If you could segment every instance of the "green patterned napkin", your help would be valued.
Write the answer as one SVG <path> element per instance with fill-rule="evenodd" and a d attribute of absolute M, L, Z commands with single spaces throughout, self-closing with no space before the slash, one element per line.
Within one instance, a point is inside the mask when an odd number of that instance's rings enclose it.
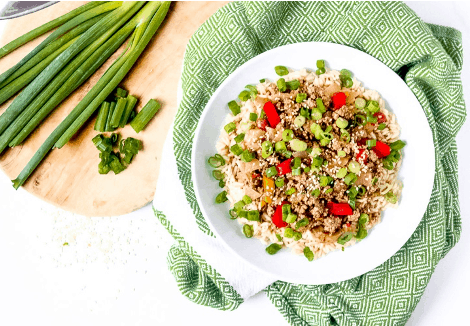
<path fill-rule="evenodd" d="M 460 78 L 463 58 L 460 32 L 453 29 L 424 23 L 414 12 L 403 3 L 392 2 L 235 2 L 223 7 L 201 26 L 193 36 L 187 46 L 182 76 L 183 98 L 175 120 L 174 147 L 180 179 L 201 231 L 212 236 L 197 204 L 191 182 L 190 159 L 192 141 L 199 117 L 212 94 L 223 81 L 240 65 L 263 52 L 283 45 L 300 42 L 316 41 L 338 43 L 353 47 L 374 56 L 399 74 L 407 83 L 422 105 L 432 130 L 435 147 L 436 167 L 433 192 L 425 215 L 414 234 L 402 248 L 384 264 L 359 277 L 339 283 L 319 286 L 297 285 L 279 281 L 267 287 L 264 291 L 291 325 L 404 325 L 420 299 L 436 265 L 459 239 L 461 228 L 458 196 L 456 135 L 463 123 L 466 115 Z M 223 277 L 206 264 L 171 226 L 171 220 L 156 210 L 157 215 L 179 243 L 170 251 L 169 264 L 182 292 L 193 301 L 221 309 L 235 309 L 242 301 L 234 289 L 223 282 Z"/>

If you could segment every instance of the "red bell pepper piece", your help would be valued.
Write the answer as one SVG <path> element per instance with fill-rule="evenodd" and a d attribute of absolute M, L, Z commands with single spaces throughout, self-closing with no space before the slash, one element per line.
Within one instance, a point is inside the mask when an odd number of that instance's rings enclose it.
<path fill-rule="evenodd" d="M 261 177 L 261 174 L 257 173 L 253 173 L 252 175 L 252 179 L 257 179 L 255 178 Z"/>
<path fill-rule="evenodd" d="M 346 99 L 347 97 L 345 93 L 341 92 L 336 92 L 332 97 L 333 104 L 335 109 L 339 109 L 346 104 Z"/>
<path fill-rule="evenodd" d="M 277 206 L 274 214 L 272 217 L 272 222 L 279 228 L 285 227 L 288 225 L 282 218 L 282 206 L 286 204 L 290 204 L 288 203 L 290 202 L 284 201 L 281 203 L 282 204 Z"/>
<path fill-rule="evenodd" d="M 263 108 L 264 111 L 267 117 L 269 123 L 272 128 L 275 128 L 280 121 L 280 118 L 277 112 L 276 108 L 272 102 L 268 101 L 269 102 L 266 102 Z"/>
<path fill-rule="evenodd" d="M 390 147 L 386 144 L 382 142 L 378 141 L 376 141 L 376 146 L 372 147 L 372 150 L 376 153 L 377 157 L 381 158 L 385 157 L 389 155 L 391 151 Z"/>
<path fill-rule="evenodd" d="M 327 208 L 328 208 L 331 214 L 336 215 L 344 216 L 347 215 L 351 215 L 353 214 L 353 210 L 352 209 L 348 203 L 340 203 L 328 202 L 327 204 Z"/>
<path fill-rule="evenodd" d="M 358 139 L 357 144 L 361 146 L 365 146 L 366 144 L 367 139 L 365 138 L 363 138 L 359 140 Z"/>
<path fill-rule="evenodd" d="M 266 131 L 266 128 L 268 124 L 268 121 L 265 119 L 258 119 L 257 122 L 257 127 L 262 130 L 265 131 Z"/>
<path fill-rule="evenodd" d="M 385 114 L 381 112 L 375 112 L 373 116 L 377 118 L 377 123 L 383 123 L 387 121 Z"/>
<path fill-rule="evenodd" d="M 368 157 L 367 153 L 365 153 L 365 149 L 360 149 L 358 154 L 356 156 L 356 160 L 359 162 L 367 163 Z"/>
<path fill-rule="evenodd" d="M 280 163 L 276 166 L 276 169 L 278 173 L 278 175 L 284 175 L 288 173 L 291 173 L 291 165 L 290 167 L 291 161 L 294 159 L 290 158 Z"/>

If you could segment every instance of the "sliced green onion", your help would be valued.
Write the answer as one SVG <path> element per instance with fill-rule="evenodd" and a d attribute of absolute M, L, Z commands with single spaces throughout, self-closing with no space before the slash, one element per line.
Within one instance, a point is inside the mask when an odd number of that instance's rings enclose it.
<path fill-rule="evenodd" d="M 95 131 L 104 132 L 105 130 L 107 117 L 108 115 L 110 104 L 109 102 L 103 102 L 100 108 L 95 124 L 94 129 Z"/>
<path fill-rule="evenodd" d="M 398 140 L 394 142 L 389 145 L 392 150 L 399 150 L 405 147 L 406 143 L 401 140 Z"/>
<path fill-rule="evenodd" d="M 247 212 L 247 216 L 246 218 L 250 221 L 260 221 L 260 212 L 257 210 L 251 210 Z"/>
<path fill-rule="evenodd" d="M 327 194 L 331 193 L 332 191 L 333 193 L 333 188 L 330 188 L 326 189 L 324 193 Z"/>
<path fill-rule="evenodd" d="M 240 107 L 236 101 L 233 100 L 228 103 L 228 106 L 234 116 L 238 115 L 241 111 Z"/>
<path fill-rule="evenodd" d="M 304 218 L 300 220 L 296 223 L 295 228 L 298 229 L 305 226 L 309 224 L 309 222 L 308 218 Z"/>
<path fill-rule="evenodd" d="M 300 103 L 304 101 L 307 97 L 307 94 L 305 93 L 298 93 L 296 97 L 296 103 Z"/>
<path fill-rule="evenodd" d="M 284 186 L 285 182 L 284 178 L 280 178 L 282 177 L 278 178 L 275 181 L 275 183 L 276 187 L 280 188 Z"/>
<path fill-rule="evenodd" d="M 300 115 L 298 116 L 294 119 L 294 123 L 298 128 L 302 127 L 305 123 L 306 122 L 306 118 Z"/>
<path fill-rule="evenodd" d="M 321 191 L 318 189 L 314 189 L 311 194 L 313 195 L 311 196 L 318 197 L 320 195 Z"/>
<path fill-rule="evenodd" d="M 360 240 L 365 238 L 366 237 L 368 233 L 366 229 L 360 226 L 355 237 Z"/>
<path fill-rule="evenodd" d="M 108 131 L 113 131 L 114 129 L 111 124 L 113 114 L 117 103 L 115 102 L 111 102 L 110 105 L 106 122 L 105 131 L 110 132 Z"/>
<path fill-rule="evenodd" d="M 369 123 L 377 123 L 378 119 L 375 117 L 371 115 L 367 115 L 366 121 Z"/>
<path fill-rule="evenodd" d="M 320 60 L 322 59 L 316 61 L 316 66 L 318 69 L 325 68 L 325 64 L 324 60 Z"/>
<path fill-rule="evenodd" d="M 355 187 L 351 187 L 348 191 L 348 195 L 350 198 L 354 198 L 356 197 L 358 193 L 358 189 Z"/>
<path fill-rule="evenodd" d="M 227 196 L 227 192 L 226 191 L 222 191 L 222 192 L 218 194 L 215 200 L 215 202 L 219 204 L 220 203 L 222 203 L 228 200 Z"/>
<path fill-rule="evenodd" d="M 384 168 L 386 168 L 388 170 L 393 170 L 394 167 L 393 162 L 392 162 L 388 160 L 383 160 L 383 164 Z"/>
<path fill-rule="evenodd" d="M 266 170 L 266 176 L 269 178 L 277 175 L 277 171 L 276 167 L 272 166 L 274 167 L 271 167 L 267 169 Z"/>
<path fill-rule="evenodd" d="M 232 122 L 228 123 L 228 124 L 224 126 L 224 130 L 228 133 L 230 134 L 232 132 L 236 129 L 236 124 L 233 122 Z"/>
<path fill-rule="evenodd" d="M 284 78 L 280 78 L 277 82 L 277 86 L 280 92 L 282 92 L 286 91 L 287 87 L 286 82 Z"/>
<path fill-rule="evenodd" d="M 266 81 L 266 79 L 260 79 L 259 82 L 261 83 L 265 83 Z"/>
<path fill-rule="evenodd" d="M 289 73 L 288 68 L 287 68 L 284 66 L 275 66 L 275 68 L 274 68 L 277 75 L 282 76 L 287 75 Z"/>
<path fill-rule="evenodd" d="M 336 121 L 336 125 L 341 129 L 345 129 L 348 125 L 348 120 L 345 119 L 340 117 Z"/>
<path fill-rule="evenodd" d="M 258 118 L 257 114 L 252 112 L 253 113 L 250 113 L 249 117 L 250 121 L 254 121 L 253 122 L 257 120 Z"/>
<path fill-rule="evenodd" d="M 237 219 L 238 217 L 237 211 L 234 209 L 230 209 L 229 211 L 229 215 L 230 219 Z"/>
<path fill-rule="evenodd" d="M 380 123 L 377 128 L 379 130 L 384 130 L 386 128 L 386 124 L 384 123 Z"/>
<path fill-rule="evenodd" d="M 319 156 L 321 154 L 322 150 L 320 147 L 314 147 L 316 148 L 312 148 L 311 153 L 312 156 Z"/>
<path fill-rule="evenodd" d="M 345 157 L 346 156 L 346 152 L 341 150 L 339 151 L 338 151 L 337 155 L 340 157 Z"/>
<path fill-rule="evenodd" d="M 364 213 L 361 213 L 360 217 L 358 221 L 359 224 L 363 226 L 367 225 L 367 224 L 369 221 L 369 215 Z"/>
<path fill-rule="evenodd" d="M 367 122 L 367 118 L 363 115 L 359 115 L 359 114 L 355 116 L 355 121 L 357 125 L 365 125 Z"/>
<path fill-rule="evenodd" d="M 379 103 L 377 101 L 371 100 L 369 101 L 368 102 L 366 107 L 371 113 L 375 113 L 379 111 L 380 110 Z"/>
<path fill-rule="evenodd" d="M 235 155 L 237 156 L 241 154 L 243 151 L 242 147 L 240 145 L 236 144 L 230 147 L 230 151 Z"/>
<path fill-rule="evenodd" d="M 364 195 L 365 195 L 366 192 L 366 188 L 365 187 L 361 185 L 361 186 L 358 187 L 358 191 L 357 195 L 360 197 Z"/>
<path fill-rule="evenodd" d="M 289 189 L 284 193 L 287 195 L 291 195 L 295 193 L 296 191 L 296 189 L 295 188 L 291 188 Z"/>
<path fill-rule="evenodd" d="M 346 185 L 350 185 L 354 184 L 357 180 L 357 175 L 353 173 L 349 173 L 344 179 L 344 181 Z"/>
<path fill-rule="evenodd" d="M 304 170 L 305 174 L 306 173 L 310 172 L 311 168 L 309 167 L 305 167 Z"/>
<path fill-rule="evenodd" d="M 131 95 L 128 95 L 126 99 L 126 106 L 120 122 L 119 127 L 122 128 L 129 122 L 131 114 L 133 111 L 135 114 L 134 108 L 137 102 L 137 98 Z M 134 118 L 130 119 L 133 120 Z"/>
<path fill-rule="evenodd" d="M 212 173 L 213 177 L 217 180 L 219 181 L 224 179 L 225 178 L 225 174 L 223 173 L 219 170 L 213 170 Z"/>
<path fill-rule="evenodd" d="M 234 138 L 234 139 L 236 143 L 239 143 L 244 140 L 245 134 L 246 133 L 242 133 L 238 135 Z"/>
<path fill-rule="evenodd" d="M 322 166 L 323 162 L 323 158 L 319 157 L 321 156 L 317 156 L 313 158 L 312 159 L 312 166 L 314 167 L 318 167 Z"/>
<path fill-rule="evenodd" d="M 348 202 L 351 207 L 353 210 L 356 209 L 356 198 L 350 198 Z"/>
<path fill-rule="evenodd" d="M 301 239 L 302 239 L 302 234 L 299 232 L 294 232 L 293 238 L 296 242 L 297 241 Z"/>
<path fill-rule="evenodd" d="M 325 187 L 331 182 L 329 177 L 327 176 L 322 176 L 320 177 L 320 181 L 319 183 L 321 187 Z"/>
<path fill-rule="evenodd" d="M 268 141 L 264 141 L 261 145 L 262 149 L 262 157 L 265 158 L 269 157 L 273 152 L 273 146 L 272 142 Z"/>
<path fill-rule="evenodd" d="M 347 169 L 345 168 L 341 168 L 336 174 L 336 178 L 342 178 L 346 176 L 347 174 Z"/>
<path fill-rule="evenodd" d="M 280 141 L 274 144 L 276 145 L 274 147 L 276 152 L 285 152 L 287 149 L 286 145 L 284 141 Z"/>
<path fill-rule="evenodd" d="M 361 166 L 358 162 L 354 161 L 351 161 L 348 166 L 349 171 L 355 173 L 355 174 L 359 174 L 361 167 Z"/>
<path fill-rule="evenodd" d="M 149 122 L 155 115 L 159 110 L 161 106 L 160 103 L 153 99 L 150 99 L 147 103 L 131 122 L 130 125 L 134 130 L 137 134 L 138 133 L 144 129 Z M 120 119 L 117 123 L 119 124 Z"/>
<path fill-rule="evenodd" d="M 361 98 L 357 98 L 355 101 L 355 107 L 359 109 L 361 109 L 365 108 L 366 104 L 367 103 L 365 99 Z"/>
<path fill-rule="evenodd" d="M 384 196 L 387 201 L 393 204 L 397 203 L 397 198 L 395 194 L 393 192 L 389 191 L 389 192 L 384 195 L 386 196 Z"/>
<path fill-rule="evenodd" d="M 282 241 L 282 237 L 278 234 L 276 234 L 276 236 L 277 240 L 281 242 Z"/>
<path fill-rule="evenodd" d="M 257 87 L 252 85 L 246 85 L 245 88 L 247 88 L 250 92 L 250 96 L 252 96 L 256 97 L 257 93 L 258 95 Z"/>
<path fill-rule="evenodd" d="M 293 176 L 297 176 L 301 175 L 301 169 L 299 168 L 295 169 L 292 169 L 292 172 L 291 172 Z"/>
<path fill-rule="evenodd" d="M 285 228 L 284 233 L 284 237 L 287 238 L 293 238 L 294 234 L 294 230 L 291 228 Z"/>
<path fill-rule="evenodd" d="M 299 88 L 300 84 L 300 82 L 296 79 L 286 82 L 286 86 L 290 89 L 293 90 L 297 90 Z"/>
<path fill-rule="evenodd" d="M 326 109 L 321 98 L 316 98 L 317 108 L 321 113 L 325 113 L 326 111 Z"/>
<path fill-rule="evenodd" d="M 372 185 L 375 185 L 378 181 L 379 179 L 376 177 L 374 177 L 372 181 Z"/>
<path fill-rule="evenodd" d="M 224 188 L 225 186 L 225 182 L 222 180 L 220 180 L 218 185 L 219 185 L 220 188 Z"/>
<path fill-rule="evenodd" d="M 127 102 L 127 99 L 125 98 L 119 97 L 114 111 L 113 110 L 113 115 L 111 119 L 111 125 L 114 129 L 115 128 L 119 127 L 120 121 L 121 123 L 122 116 L 125 110 Z"/>
<path fill-rule="evenodd" d="M 252 238 L 254 234 L 253 226 L 249 225 L 250 224 L 245 224 L 243 227 L 243 234 L 244 234 L 246 238 Z"/>
<path fill-rule="evenodd" d="M 301 165 L 301 158 L 299 157 L 295 157 L 291 163 L 292 168 L 295 169 L 299 168 Z"/>
<path fill-rule="evenodd" d="M 342 83 L 342 86 L 346 88 L 351 88 L 353 86 L 353 82 L 352 78 L 344 78 Z"/>
<path fill-rule="evenodd" d="M 282 246 L 278 244 L 274 243 L 272 243 L 265 249 L 268 254 L 273 255 L 277 253 L 278 251 L 282 249 Z"/>
<path fill-rule="evenodd" d="M 293 131 L 289 129 L 285 129 L 282 134 L 282 137 L 284 141 L 289 141 L 293 139 L 294 135 Z"/>
<path fill-rule="evenodd" d="M 309 109 L 305 107 L 302 107 L 300 110 L 300 116 L 302 116 L 306 119 L 309 119 L 310 116 Z"/>
<path fill-rule="evenodd" d="M 288 215 L 286 219 L 286 223 L 294 223 L 297 219 L 297 215 L 296 215 L 292 213 L 288 214 Z"/>
<path fill-rule="evenodd" d="M 341 76 L 348 78 L 352 78 L 350 77 L 352 76 L 350 71 L 346 69 L 341 69 L 340 73 L 340 77 Z"/>
<path fill-rule="evenodd" d="M 286 220 L 288 216 L 291 212 L 291 205 L 289 204 L 286 204 L 282 205 L 282 220 L 285 221 L 286 221 Z"/>
<path fill-rule="evenodd" d="M 221 157 L 219 154 L 216 154 L 217 155 L 209 158 L 208 162 L 213 168 L 217 168 L 224 165 L 225 164 L 225 160 L 223 158 L 221 159 L 218 157 L 216 156 L 218 155 Z"/>
<path fill-rule="evenodd" d="M 251 98 L 251 95 L 249 91 L 245 90 L 243 90 L 238 96 L 241 101 L 246 101 Z"/>
<path fill-rule="evenodd" d="M 243 218 L 247 218 L 248 214 L 246 213 L 249 213 L 245 210 L 241 209 L 237 211 L 238 217 Z"/>
<path fill-rule="evenodd" d="M 318 120 L 322 119 L 322 112 L 317 108 L 313 108 L 311 114 L 311 118 L 314 120 Z"/>
<path fill-rule="evenodd" d="M 331 140 L 327 138 L 324 138 L 320 140 L 320 144 L 321 146 L 325 146 L 330 143 Z"/>
<path fill-rule="evenodd" d="M 248 150 L 245 150 L 241 153 L 240 158 L 243 162 L 247 162 L 247 163 L 251 162 L 254 158 L 254 154 L 247 149 Z"/>
<path fill-rule="evenodd" d="M 349 132 L 343 129 L 342 131 L 341 129 L 341 139 L 347 143 L 349 143 L 351 139 Z"/>
<path fill-rule="evenodd" d="M 303 141 L 296 139 L 292 139 L 289 143 L 292 149 L 293 150 L 297 152 L 301 152 L 306 150 L 307 148 L 307 143 Z"/>
<path fill-rule="evenodd" d="M 370 139 L 366 141 L 366 145 L 370 148 L 375 147 L 376 145 L 376 139 Z"/>
<path fill-rule="evenodd" d="M 316 70 L 316 74 L 319 75 L 323 74 L 327 71 L 326 70 L 325 68 L 320 68 Z"/>
<path fill-rule="evenodd" d="M 292 152 L 290 151 L 287 151 L 283 152 L 283 154 L 286 158 L 290 158 L 292 156 Z"/>
<path fill-rule="evenodd" d="M 349 233 L 346 233 L 342 235 L 338 238 L 337 243 L 341 244 L 342 245 L 346 244 L 348 242 L 352 239 L 353 235 L 354 234 L 347 232 Z"/>
<path fill-rule="evenodd" d="M 310 262 L 314 260 L 314 254 L 309 247 L 305 247 L 303 251 L 304 255 L 307 259 Z"/>

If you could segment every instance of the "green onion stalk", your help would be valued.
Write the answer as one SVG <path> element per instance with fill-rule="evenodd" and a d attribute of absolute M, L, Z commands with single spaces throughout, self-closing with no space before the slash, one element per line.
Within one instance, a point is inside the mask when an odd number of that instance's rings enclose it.
<path fill-rule="evenodd" d="M 144 2 L 139 2 L 120 19 L 116 22 L 114 26 L 87 47 L 57 75 L 54 78 L 42 91 L 19 115 L 0 136 L 0 153 L 8 146 L 13 147 L 18 145 L 48 116 L 51 111 L 95 72 L 124 42 L 132 32 L 137 23 L 137 19 L 133 19 L 120 29 L 121 25 L 126 23 L 144 4 Z"/>
<path fill-rule="evenodd" d="M 73 18 L 89 10 L 102 4 L 104 2 L 92 1 L 71 11 L 70 12 L 55 19 L 25 34 L 9 43 L 1 48 L 0 49 L 0 59 L 13 51 L 17 48 L 38 37 L 67 22 Z"/>
<path fill-rule="evenodd" d="M 0 117 L 0 133 L 2 133 L 16 118 L 21 112 L 39 93 L 53 78 L 69 62 L 95 39 L 103 34 L 113 26 L 116 20 L 120 20 L 136 3 L 126 2 L 121 6 L 114 10 L 112 15 L 107 15 L 80 36 L 78 40 L 69 47 L 46 67 L 15 99 L 4 113 Z M 60 31 L 65 26 L 71 23 L 73 28 L 84 20 L 79 20 L 80 16 L 88 14 L 92 15 L 88 19 L 103 13 L 114 9 L 121 4 L 110 2 L 94 8 L 76 17 L 65 24 L 52 33 L 48 38 L 32 51 L 16 65 L 0 76 L 0 83 L 12 74 L 22 65 L 39 51 L 46 46 L 45 42 L 52 36 L 56 37 L 55 33 L 59 31 L 61 34 L 69 29 L 68 26 L 64 31 Z"/>
<path fill-rule="evenodd" d="M 15 189 L 19 188 L 27 179 L 53 147 L 60 148 L 64 146 L 119 84 L 134 64 L 160 26 L 168 11 L 171 2 L 149 2 L 137 15 L 138 23 L 131 37 L 131 44 L 119 58 L 115 60 L 98 82 L 82 100 L 48 137 L 15 180 L 13 180 L 13 185 Z"/>

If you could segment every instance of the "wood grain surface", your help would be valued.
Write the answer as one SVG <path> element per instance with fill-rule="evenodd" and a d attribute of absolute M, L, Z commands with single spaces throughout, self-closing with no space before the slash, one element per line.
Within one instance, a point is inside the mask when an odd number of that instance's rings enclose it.
<path fill-rule="evenodd" d="M 126 170 L 118 175 L 111 173 L 104 175 L 98 175 L 99 153 L 90 139 L 98 133 L 93 130 L 94 116 L 69 143 L 61 149 L 54 149 L 31 176 L 24 186 L 27 191 L 44 200 L 66 210 L 87 216 L 112 216 L 125 214 L 142 207 L 153 199 L 159 172 L 164 173 L 165 167 L 159 164 L 164 142 L 177 109 L 176 96 L 185 47 L 190 37 L 202 23 L 227 2 L 173 2 L 165 21 L 121 85 L 139 99 L 138 110 L 151 98 L 157 99 L 162 105 L 161 109 L 145 130 L 137 134 L 128 126 L 118 130 L 124 138 L 133 137 L 143 140 L 144 148 Z M 11 179 L 15 179 L 39 147 L 47 137 L 94 85 L 122 50 L 121 48 L 85 83 L 65 100 L 39 127 L 22 145 L 5 151 L 0 156 L 0 167 Z M 84 2 L 61 2 L 35 13 L 9 21 L 0 40 L 2 46 L 28 31 L 77 7 Z M 0 60 L 0 72 L 4 71 L 16 63 L 44 39 L 46 35 L 23 46 Z M 11 100 L 0 106 L 1 114 L 11 102 Z"/>

